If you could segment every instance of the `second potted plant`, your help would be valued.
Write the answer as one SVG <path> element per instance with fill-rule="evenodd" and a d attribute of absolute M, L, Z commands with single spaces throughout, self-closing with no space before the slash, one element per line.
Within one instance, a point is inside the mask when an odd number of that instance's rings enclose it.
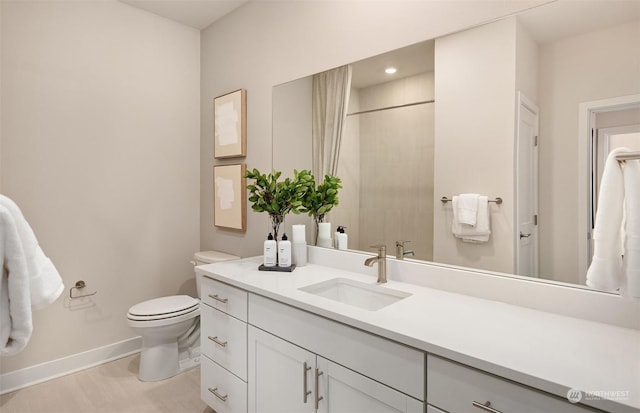
<path fill-rule="evenodd" d="M 306 213 L 314 219 L 316 231 L 315 241 L 317 245 L 319 228 L 319 224 L 325 222 L 326 214 L 339 204 L 338 194 L 338 190 L 342 188 L 340 178 L 336 176 L 325 175 L 323 182 L 316 187 L 315 181 L 312 181 L 302 202 L 302 207 L 300 212 Z"/>

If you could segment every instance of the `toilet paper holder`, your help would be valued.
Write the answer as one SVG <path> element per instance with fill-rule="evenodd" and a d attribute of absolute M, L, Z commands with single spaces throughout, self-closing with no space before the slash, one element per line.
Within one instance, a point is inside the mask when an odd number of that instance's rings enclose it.
<path fill-rule="evenodd" d="M 85 281 L 81 280 L 80 280 L 75 283 L 75 286 L 71 287 L 69 291 L 69 298 L 72 299 L 78 299 L 91 296 L 97 294 L 97 290 L 91 293 L 77 295 L 73 295 L 74 290 L 80 290 L 85 289 L 86 285 Z"/>

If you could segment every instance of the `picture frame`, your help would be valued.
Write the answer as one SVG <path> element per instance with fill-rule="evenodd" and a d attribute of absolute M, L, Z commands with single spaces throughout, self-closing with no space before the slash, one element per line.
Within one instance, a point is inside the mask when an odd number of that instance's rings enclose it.
<path fill-rule="evenodd" d="M 214 226 L 240 231 L 246 231 L 246 204 L 247 200 L 246 191 L 246 164 L 240 163 L 241 164 L 221 165 L 214 166 L 213 177 L 214 211 Z"/>
<path fill-rule="evenodd" d="M 246 90 L 242 89 L 214 98 L 214 158 L 218 159 L 236 157 L 242 157 L 246 156 Z"/>

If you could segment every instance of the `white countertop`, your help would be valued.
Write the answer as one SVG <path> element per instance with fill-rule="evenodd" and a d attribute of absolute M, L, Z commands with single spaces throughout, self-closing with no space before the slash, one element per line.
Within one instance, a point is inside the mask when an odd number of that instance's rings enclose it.
<path fill-rule="evenodd" d="M 608 411 L 640 412 L 640 331 L 531 309 L 503 303 L 390 280 L 385 287 L 412 293 L 410 297 L 376 311 L 369 311 L 304 292 L 297 289 L 322 281 L 340 277 L 348 278 L 375 285 L 376 277 L 313 264 L 296 268 L 292 273 L 257 271 L 263 257 L 256 257 L 196 267 L 197 272 L 231 285 L 381 336 L 494 374 L 565 398 L 569 389 L 577 389 L 587 392 L 614 392 L 608 401 L 586 397 L 583 403 Z"/>

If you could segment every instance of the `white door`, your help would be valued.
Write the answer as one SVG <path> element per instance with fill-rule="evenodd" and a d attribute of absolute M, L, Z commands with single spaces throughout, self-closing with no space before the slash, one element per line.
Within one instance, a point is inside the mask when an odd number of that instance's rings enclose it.
<path fill-rule="evenodd" d="M 315 388 L 316 356 L 312 353 L 252 326 L 249 326 L 248 335 L 248 377 L 248 412 L 253 413 L 294 413 L 315 412 Z"/>
<path fill-rule="evenodd" d="M 421 413 L 425 410 L 423 403 L 406 395 L 328 360 L 317 356 L 319 387 L 319 394 L 318 413 Z"/>
<path fill-rule="evenodd" d="M 518 124 L 516 138 L 517 155 L 516 168 L 516 221 L 517 225 L 515 233 L 516 249 L 516 274 L 537 277 L 539 276 L 537 211 L 538 195 L 538 147 L 539 143 L 538 130 L 538 123 L 539 111 L 536 105 L 519 92 L 518 97 Z"/>

